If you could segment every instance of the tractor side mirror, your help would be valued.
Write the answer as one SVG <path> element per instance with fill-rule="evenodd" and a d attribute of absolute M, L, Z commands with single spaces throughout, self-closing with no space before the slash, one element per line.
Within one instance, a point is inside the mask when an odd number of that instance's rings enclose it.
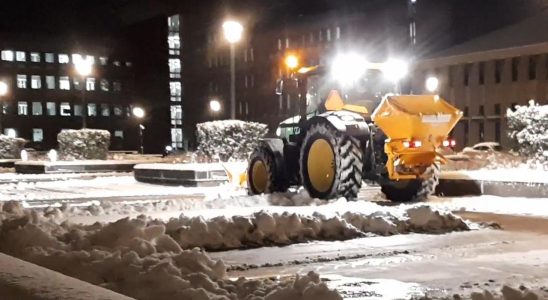
<path fill-rule="evenodd" d="M 275 89 L 276 95 L 282 95 L 283 93 L 283 89 L 284 83 L 283 79 L 278 79 L 276 82 L 276 91 Z"/>

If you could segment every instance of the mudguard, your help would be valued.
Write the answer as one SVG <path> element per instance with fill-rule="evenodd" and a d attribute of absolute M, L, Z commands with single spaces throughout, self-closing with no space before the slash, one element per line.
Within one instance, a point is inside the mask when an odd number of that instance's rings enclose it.
<path fill-rule="evenodd" d="M 286 178 L 284 155 L 284 143 L 282 139 L 276 138 L 266 138 L 259 141 L 259 146 L 267 150 L 273 154 L 275 160 L 276 168 L 276 175 L 280 176 L 280 178 Z"/>
<path fill-rule="evenodd" d="M 370 132 L 368 123 L 364 117 L 359 114 L 353 112 L 341 110 L 339 111 L 329 111 L 318 115 L 311 118 L 306 122 L 304 130 L 301 132 L 306 132 L 310 126 L 317 123 L 324 122 L 328 123 L 338 131 L 347 135 L 359 138 L 364 138 L 369 136 Z"/>

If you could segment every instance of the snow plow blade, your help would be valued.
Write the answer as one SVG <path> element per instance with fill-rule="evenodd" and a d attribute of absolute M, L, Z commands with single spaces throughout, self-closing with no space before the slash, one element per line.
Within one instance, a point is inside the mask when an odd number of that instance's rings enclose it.
<path fill-rule="evenodd" d="M 437 95 L 395 95 L 386 97 L 372 114 L 372 120 L 384 133 L 387 137 L 385 145 L 385 151 L 388 157 L 387 168 L 390 179 L 395 180 L 420 178 L 427 168 L 437 162 L 444 162 L 443 158 L 437 151 L 450 132 L 462 116 L 462 112 Z"/>

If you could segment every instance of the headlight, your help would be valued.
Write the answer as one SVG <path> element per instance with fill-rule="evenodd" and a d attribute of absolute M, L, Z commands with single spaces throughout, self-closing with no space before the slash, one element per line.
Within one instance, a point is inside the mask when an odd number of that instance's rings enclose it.
<path fill-rule="evenodd" d="M 405 61 L 395 59 L 391 59 L 384 63 L 382 67 L 382 71 L 385 77 L 389 80 L 393 82 L 397 82 L 406 76 L 408 72 L 408 65 Z"/>
<path fill-rule="evenodd" d="M 331 70 L 333 78 L 339 81 L 343 85 L 351 85 L 359 79 L 364 75 L 367 69 L 367 62 L 365 58 L 361 56 L 356 54 L 351 53 L 349 54 L 341 54 L 335 58 L 332 64 L 332 70 Z"/>
<path fill-rule="evenodd" d="M 276 134 L 277 136 L 281 136 L 281 129 L 279 126 L 276 130 Z"/>

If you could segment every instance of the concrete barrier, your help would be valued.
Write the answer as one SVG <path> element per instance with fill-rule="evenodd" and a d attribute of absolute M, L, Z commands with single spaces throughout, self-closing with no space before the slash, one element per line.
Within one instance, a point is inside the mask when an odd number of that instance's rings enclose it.
<path fill-rule="evenodd" d="M 0 299 L 5 300 L 72 300 L 76 299 L 83 300 L 131 300 L 132 298 L 125 296 L 92 284 L 62 274 L 39 266 L 13 257 L 0 252 Z"/>

